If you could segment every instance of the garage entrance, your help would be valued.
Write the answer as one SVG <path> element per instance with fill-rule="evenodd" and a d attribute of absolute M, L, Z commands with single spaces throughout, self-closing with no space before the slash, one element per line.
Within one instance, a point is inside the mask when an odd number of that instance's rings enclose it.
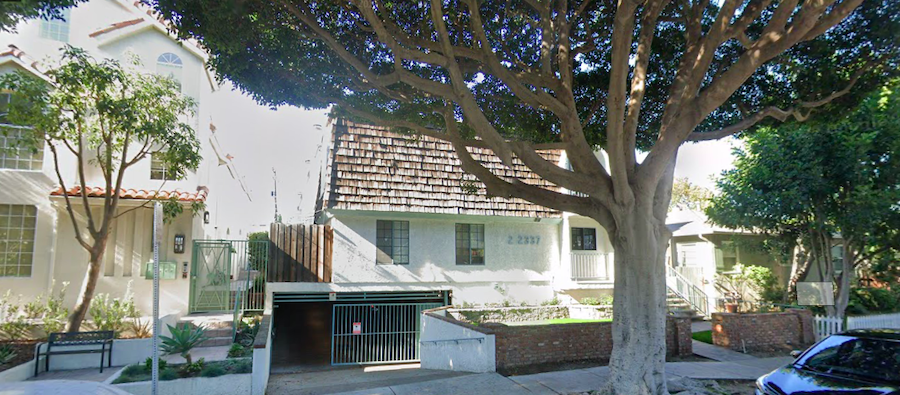
<path fill-rule="evenodd" d="M 273 294 L 273 322 L 274 326 L 272 363 L 273 369 L 281 371 L 307 371 L 326 366 L 379 364 L 417 362 L 419 357 L 420 313 L 425 310 L 442 306 L 450 303 L 450 291 L 425 291 L 421 292 L 378 292 L 310 293 Z"/>

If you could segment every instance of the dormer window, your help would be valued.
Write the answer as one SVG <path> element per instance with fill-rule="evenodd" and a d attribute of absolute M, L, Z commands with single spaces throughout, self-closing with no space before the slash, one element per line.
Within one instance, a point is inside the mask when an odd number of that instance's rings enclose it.
<path fill-rule="evenodd" d="M 164 53 L 157 58 L 157 71 L 159 75 L 170 77 L 177 82 L 180 90 L 181 86 L 181 81 L 183 65 L 182 60 L 176 55 L 172 53 Z"/>
<path fill-rule="evenodd" d="M 68 42 L 69 38 L 69 29 L 71 17 L 71 10 L 68 8 L 60 11 L 60 19 L 49 17 L 46 19 L 42 19 L 40 23 L 40 37 L 43 38 L 63 42 Z"/>

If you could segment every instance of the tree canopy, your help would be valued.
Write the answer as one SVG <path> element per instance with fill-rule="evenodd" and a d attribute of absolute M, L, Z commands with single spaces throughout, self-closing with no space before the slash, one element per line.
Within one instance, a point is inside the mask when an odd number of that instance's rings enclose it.
<path fill-rule="evenodd" d="M 674 180 L 673 184 L 671 201 L 670 206 L 670 211 L 677 210 L 692 210 L 699 211 L 704 209 L 708 204 L 709 199 L 712 197 L 712 192 L 706 188 L 693 184 L 686 178 L 679 178 Z"/>
<path fill-rule="evenodd" d="M 614 341 L 609 392 L 628 394 L 666 394 L 663 366 L 665 357 L 664 260 L 668 231 L 665 225 L 677 149 L 684 141 L 722 138 L 776 120 L 806 120 L 816 108 L 851 104 L 898 69 L 899 3 L 893 0 L 726 0 L 714 2 L 707 0 L 432 0 L 428 1 L 184 0 L 151 0 L 182 37 L 197 39 L 211 54 L 210 63 L 220 77 L 229 79 L 261 103 L 316 108 L 334 105 L 335 115 L 452 142 L 463 170 L 477 178 L 491 196 L 521 198 L 537 204 L 590 217 L 606 229 L 615 248 Z M 498 176 L 471 155 L 469 147 L 489 148 L 508 168 L 521 164 L 559 188 L 546 188 Z M 562 168 L 537 153 L 545 148 L 564 148 L 570 167 Z M 609 157 L 605 167 L 594 152 L 601 146 Z M 637 148 L 649 154 L 638 164 Z"/>
<path fill-rule="evenodd" d="M 51 19 L 58 19 L 62 17 L 61 11 L 88 0 L 17 0 L 15 1 L 4 1 L 0 2 L 0 31 L 10 32 L 15 30 L 16 25 L 25 20 L 38 18 Z"/>
<path fill-rule="evenodd" d="M 844 268 L 842 275 L 851 275 L 856 267 L 885 254 L 893 258 L 900 247 L 900 188 L 900 125 L 895 121 L 900 114 L 900 83 L 895 81 L 871 95 L 854 111 L 840 119 L 769 127 L 745 138 L 746 148 L 736 150 L 735 169 L 726 171 L 718 183 L 721 193 L 714 197 L 707 211 L 710 220 L 723 226 L 757 230 L 803 243 L 816 258 L 811 261 L 821 266 L 821 272 L 833 275 L 842 269 L 830 255 L 832 244 L 843 244 L 845 257 L 849 256 L 850 271 Z"/>
<path fill-rule="evenodd" d="M 158 155 L 173 180 L 181 178 L 198 167 L 201 159 L 199 142 L 186 118 L 194 114 L 196 104 L 194 100 L 181 94 L 178 83 L 167 77 L 136 72 L 111 59 L 96 60 L 83 50 L 69 46 L 63 49 L 60 65 L 45 72 L 46 80 L 21 71 L 0 76 L 0 88 L 11 93 L 13 98 L 0 128 L 0 133 L 8 134 L 12 130 L 16 131 L 16 146 L 27 149 L 42 149 L 46 146 L 51 151 L 57 180 L 64 192 L 71 186 L 70 173 L 62 170 L 59 164 L 74 156 L 76 183 L 84 192 L 90 185 L 85 173 L 95 166 L 101 170 L 105 195 L 100 203 L 92 203 L 85 193 L 79 199 L 63 193 L 66 211 L 73 225 L 76 240 L 89 254 L 88 279 L 69 321 L 68 331 L 77 331 L 86 314 L 97 281 L 110 230 L 118 216 L 119 194 L 113 191 L 122 190 L 126 170 L 151 155 Z"/>

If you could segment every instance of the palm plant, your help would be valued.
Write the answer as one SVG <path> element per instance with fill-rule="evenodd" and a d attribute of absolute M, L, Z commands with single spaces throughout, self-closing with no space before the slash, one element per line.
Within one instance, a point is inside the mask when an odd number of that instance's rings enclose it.
<path fill-rule="evenodd" d="M 192 362 L 190 351 L 208 338 L 205 334 L 206 330 L 202 325 L 195 327 L 188 324 L 174 327 L 171 325 L 167 325 L 172 336 L 159 336 L 162 341 L 161 349 L 167 355 L 172 355 L 177 354 L 183 357 L 189 366 Z"/>
<path fill-rule="evenodd" d="M 13 361 L 13 360 L 17 355 L 13 348 L 8 345 L 0 346 L 0 366 L 7 364 Z"/>

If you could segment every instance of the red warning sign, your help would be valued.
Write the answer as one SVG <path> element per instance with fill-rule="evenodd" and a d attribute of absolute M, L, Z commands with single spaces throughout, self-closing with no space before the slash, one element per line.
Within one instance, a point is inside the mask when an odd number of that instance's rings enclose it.
<path fill-rule="evenodd" d="M 361 334 L 361 322 L 354 322 L 352 325 L 352 334 Z"/>

